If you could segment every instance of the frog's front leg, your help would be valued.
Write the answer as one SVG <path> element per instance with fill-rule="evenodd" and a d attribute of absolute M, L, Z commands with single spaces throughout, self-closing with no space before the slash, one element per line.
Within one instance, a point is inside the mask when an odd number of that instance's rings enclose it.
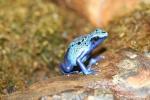
<path fill-rule="evenodd" d="M 89 63 L 87 67 L 88 67 L 88 70 L 90 70 L 92 66 L 93 65 L 94 65 L 101 60 L 104 59 L 104 56 L 97 56 L 95 57 L 90 59 Z"/>
<path fill-rule="evenodd" d="M 86 69 L 86 68 L 82 61 L 82 59 L 88 54 L 83 52 L 81 54 L 77 59 L 77 63 L 80 67 L 83 73 L 87 75 L 90 74 L 94 74 L 95 72 L 94 71 L 89 69 L 90 70 Z"/>

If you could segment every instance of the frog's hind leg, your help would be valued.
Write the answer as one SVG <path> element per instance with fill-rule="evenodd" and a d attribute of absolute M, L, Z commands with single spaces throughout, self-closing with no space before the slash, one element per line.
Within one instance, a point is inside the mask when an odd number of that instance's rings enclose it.
<path fill-rule="evenodd" d="M 64 71 L 64 64 L 63 63 L 59 65 L 59 68 L 62 74 L 63 74 L 67 73 Z"/>
<path fill-rule="evenodd" d="M 89 63 L 87 67 L 88 67 L 88 70 L 90 70 L 92 66 L 93 65 L 94 65 L 101 60 L 104 59 L 104 56 L 97 56 L 95 57 L 90 59 Z"/>
<path fill-rule="evenodd" d="M 61 73 L 63 73 L 65 75 L 71 74 L 80 73 L 76 71 L 72 71 L 73 67 L 71 66 L 67 66 L 67 65 L 63 63 L 61 64 L 60 65 L 60 69 Z"/>

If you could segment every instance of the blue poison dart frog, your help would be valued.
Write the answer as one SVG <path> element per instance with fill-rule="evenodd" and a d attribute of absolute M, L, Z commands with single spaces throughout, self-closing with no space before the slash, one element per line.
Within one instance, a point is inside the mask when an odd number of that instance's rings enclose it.
<path fill-rule="evenodd" d="M 91 54 L 94 49 L 99 45 L 108 37 L 108 33 L 100 29 L 96 29 L 96 30 L 92 32 L 89 34 L 82 36 L 79 37 L 73 40 L 69 45 L 64 58 L 64 62 L 60 65 L 60 69 L 62 73 L 66 74 L 70 74 L 80 72 L 76 70 L 75 69 L 79 68 L 81 73 L 86 74 L 84 75 L 93 74 L 95 73 L 95 71 L 91 69 L 91 66 L 97 62 L 103 57 L 99 56 L 96 57 L 92 58 L 91 59 Z M 86 63 L 88 59 L 89 61 L 87 62 L 89 62 L 87 66 L 86 67 L 85 61 Z"/>

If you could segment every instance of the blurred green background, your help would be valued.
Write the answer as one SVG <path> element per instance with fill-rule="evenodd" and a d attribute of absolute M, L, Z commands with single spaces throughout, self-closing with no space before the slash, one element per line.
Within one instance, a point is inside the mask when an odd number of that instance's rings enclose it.
<path fill-rule="evenodd" d="M 58 67 L 60 62 L 61 62 L 64 54 L 65 48 L 67 47 L 66 43 L 78 34 L 74 33 L 81 33 L 88 32 L 92 28 L 90 24 L 83 19 L 84 18 L 79 17 L 71 11 L 63 9 L 61 9 L 58 5 L 54 4 L 49 0 L 0 0 L 0 93 L 10 93 L 15 90 L 19 89 L 24 88 L 28 85 L 34 82 L 55 76 L 60 74 Z"/>

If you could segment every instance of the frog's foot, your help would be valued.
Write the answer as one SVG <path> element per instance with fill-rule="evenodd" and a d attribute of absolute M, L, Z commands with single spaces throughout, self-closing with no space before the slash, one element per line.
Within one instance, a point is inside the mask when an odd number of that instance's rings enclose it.
<path fill-rule="evenodd" d="M 78 71 L 66 72 L 61 69 L 61 73 L 65 75 L 74 74 L 75 74 L 82 73 Z"/>
<path fill-rule="evenodd" d="M 92 74 L 96 74 L 96 71 L 92 70 L 89 70 L 89 69 L 83 73 L 86 75 Z"/>
<path fill-rule="evenodd" d="M 77 71 L 67 72 L 61 72 L 65 75 L 78 74 L 85 74 L 86 75 L 91 74 L 95 74 L 95 71 L 93 70 L 89 70 L 85 72 L 85 73 L 81 71 Z"/>
<path fill-rule="evenodd" d="M 94 65 L 101 60 L 104 59 L 104 56 L 98 56 L 94 58 L 91 58 L 87 67 L 89 71 L 91 69 L 92 65 Z"/>

